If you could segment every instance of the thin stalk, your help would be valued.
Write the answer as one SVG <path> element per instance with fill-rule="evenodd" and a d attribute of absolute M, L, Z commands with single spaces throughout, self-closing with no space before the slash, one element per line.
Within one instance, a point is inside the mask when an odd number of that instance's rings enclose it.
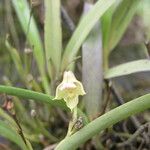
<path fill-rule="evenodd" d="M 6 15 L 7 19 L 6 19 L 10 32 L 12 36 L 13 42 L 14 40 L 15 45 L 17 48 L 18 50 L 19 48 L 19 40 L 18 35 L 16 31 L 14 20 L 13 13 L 12 12 L 11 1 L 10 0 L 6 0 L 5 3 Z"/>
<path fill-rule="evenodd" d="M 66 138 L 61 142 L 58 145 L 55 150 L 66 150 L 75 149 L 85 142 L 86 141 L 103 130 L 109 127 L 126 118 L 134 114 L 136 114 L 150 108 L 150 94 L 149 94 L 142 96 L 124 104 L 112 110 L 96 119 L 87 125 L 71 136 Z"/>
<path fill-rule="evenodd" d="M 68 130 L 66 137 L 70 136 L 73 132 L 73 127 L 75 123 L 77 120 L 77 107 L 75 107 L 72 112 L 72 119 L 69 123 Z"/>

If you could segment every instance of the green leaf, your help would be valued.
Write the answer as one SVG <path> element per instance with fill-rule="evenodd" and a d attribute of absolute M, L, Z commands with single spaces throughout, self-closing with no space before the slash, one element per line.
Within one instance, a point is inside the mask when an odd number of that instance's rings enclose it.
<path fill-rule="evenodd" d="M 100 18 L 109 8 L 113 4 L 118 0 L 99 0 L 93 7 L 89 13 L 83 17 L 70 40 L 66 47 L 65 51 L 64 52 L 62 63 L 62 71 L 65 70 L 69 63 L 73 61 L 77 54 L 79 49 L 89 33 L 96 23 Z"/>
<path fill-rule="evenodd" d="M 109 38 L 110 31 L 112 19 L 113 14 L 116 8 L 116 5 L 112 5 L 105 13 L 102 17 L 101 20 L 102 37 L 103 51 L 103 58 L 104 66 L 104 70 L 106 70 L 108 66 L 108 57 L 109 51 L 107 49 Z"/>
<path fill-rule="evenodd" d="M 112 78 L 116 77 L 130 74 L 139 72 L 150 71 L 150 61 L 145 59 L 141 60 L 139 60 L 133 61 L 119 65 L 115 67 L 111 68 L 107 71 L 105 72 L 104 77 L 106 79 Z"/>
<path fill-rule="evenodd" d="M 104 69 L 107 70 L 109 66 L 108 61 L 109 54 L 118 43 L 122 37 L 132 19 L 137 9 L 140 2 L 140 0 L 120 0 L 122 1 L 118 4 L 114 5 L 106 12 L 102 18 L 102 25 L 103 41 L 104 59 Z"/>
<path fill-rule="evenodd" d="M 25 72 L 24 71 L 22 62 L 19 54 L 17 50 L 11 46 L 7 40 L 6 39 L 5 44 L 6 46 L 8 51 L 11 56 L 12 59 L 19 74 L 22 79 L 25 79 L 21 76 L 24 76 Z"/>
<path fill-rule="evenodd" d="M 150 108 L 150 94 L 148 94 L 143 96 L 142 96 L 124 104 L 108 112 L 94 120 L 84 127 L 74 134 L 69 137 L 66 138 L 59 143 L 55 149 L 56 150 L 67 150 L 76 149 L 82 144 L 94 136 L 99 133 L 103 130 L 125 119 L 130 116 L 138 113 Z"/>
<path fill-rule="evenodd" d="M 102 41 L 100 27 L 101 29 L 100 22 L 97 22 L 95 26 L 94 26 L 84 42 L 82 46 L 82 77 L 83 83 L 86 93 L 87 94 L 83 97 L 83 101 L 85 104 L 86 111 L 90 119 L 94 118 L 98 114 L 100 113 L 102 102 L 101 93 L 102 95 L 102 83 L 103 77 L 102 60 Z M 84 14 L 86 15 L 88 7 L 91 9 L 92 9 L 93 5 L 89 4 L 90 3 L 85 3 L 84 6 Z"/>
<path fill-rule="evenodd" d="M 9 125 L 0 120 L 0 135 L 6 138 L 15 143 L 24 150 L 28 150 L 28 149 L 25 144 L 21 137 L 20 136 L 16 131 L 12 130 L 10 126 L 7 126 Z"/>
<path fill-rule="evenodd" d="M 116 5 L 112 5 L 104 14 L 101 19 L 101 24 L 102 28 L 101 26 L 102 32 L 102 36 L 103 48 L 104 50 L 107 45 L 109 37 L 110 30 L 111 26 L 112 18 L 114 12 L 116 8 Z"/>
<path fill-rule="evenodd" d="M 4 110 L 0 108 L 0 117 L 1 117 L 6 120 L 9 121 L 10 125 L 11 123 L 11 126 L 16 128 L 17 130 L 18 128 L 18 127 L 16 123 Z"/>
<path fill-rule="evenodd" d="M 12 0 L 12 3 L 13 5 L 19 20 L 24 32 L 27 37 L 28 41 L 33 49 L 34 56 L 36 60 L 40 73 L 42 78 L 43 84 L 44 87 L 46 92 L 49 93 L 49 87 L 45 71 L 45 61 L 43 48 L 42 44 L 37 27 L 33 17 L 32 15 L 30 19 L 30 12 L 29 7 L 27 1 L 28 0 Z"/>
<path fill-rule="evenodd" d="M 44 28 L 45 34 L 45 48 L 47 61 L 48 67 L 49 72 L 50 70 L 50 75 L 54 74 L 54 72 L 55 70 L 56 72 L 57 76 L 60 68 L 61 57 L 62 43 L 62 35 L 61 24 L 60 7 L 60 0 L 45 0 L 45 24 Z M 54 68 L 54 70 L 53 71 L 53 66 Z M 50 65 L 54 65 L 52 66 Z"/>
<path fill-rule="evenodd" d="M 139 4 L 140 4 L 141 0 L 122 0 L 122 1 L 116 9 L 114 13 L 113 13 L 111 25 L 109 37 L 109 39 L 105 46 L 106 47 L 108 46 L 108 48 L 106 48 L 109 52 L 111 50 L 117 45 L 124 33 L 132 19 L 137 9 Z"/>
<path fill-rule="evenodd" d="M 150 41 L 150 19 L 149 21 L 150 13 L 149 9 L 150 7 L 150 1 L 148 0 L 143 0 L 140 6 L 139 5 L 138 16 L 139 14 L 142 18 L 142 24 L 144 25 L 145 29 L 146 29 L 144 33 L 145 37 L 146 40 L 149 41 Z"/>

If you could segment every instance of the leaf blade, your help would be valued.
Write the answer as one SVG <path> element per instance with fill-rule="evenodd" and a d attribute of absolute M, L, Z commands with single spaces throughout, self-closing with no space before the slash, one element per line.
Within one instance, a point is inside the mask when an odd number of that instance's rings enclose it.
<path fill-rule="evenodd" d="M 35 59 L 37 63 L 39 70 L 40 73 L 42 78 L 44 88 L 46 92 L 46 93 L 50 93 L 49 88 L 49 86 L 45 70 L 45 61 L 43 47 L 38 30 L 35 22 L 33 17 L 32 15 L 30 19 L 30 12 L 28 4 L 26 0 L 13 0 L 12 3 L 19 20 L 20 23 L 24 32 L 27 37 L 28 41 L 29 41 L 30 45 L 31 46 L 33 47 L 33 51 Z M 29 31 L 28 29 L 29 27 Z"/>
<path fill-rule="evenodd" d="M 61 21 L 60 10 L 60 0 L 55 0 L 53 1 L 49 0 L 45 0 L 45 24 L 44 29 L 45 33 L 44 38 L 45 36 L 45 47 L 47 63 L 51 68 L 52 69 L 52 66 L 50 65 L 54 65 L 55 69 L 54 70 L 51 70 L 50 74 L 52 74 L 52 71 L 56 71 L 56 74 L 58 74 L 60 66 L 61 59 L 62 41 Z"/>
<path fill-rule="evenodd" d="M 7 124 L 0 120 L 0 135 L 6 138 L 15 143 L 24 150 L 28 150 L 28 149 L 23 141 L 19 135 L 20 134 L 16 134 L 18 133 L 16 132 L 10 128 Z"/>
<path fill-rule="evenodd" d="M 83 83 L 86 93 L 86 94 L 83 98 L 83 100 L 85 104 L 86 111 L 88 115 L 88 116 L 91 120 L 100 113 L 101 108 L 102 104 L 102 100 L 101 96 L 102 92 L 102 82 L 103 78 L 102 71 L 103 73 L 102 64 L 102 42 L 101 33 L 100 28 L 101 30 L 100 22 L 97 22 L 95 26 L 92 29 L 84 42 L 82 46 L 82 77 Z M 89 11 L 94 6 L 88 3 L 85 3 L 84 6 L 84 14 L 87 13 L 87 9 Z"/>
<path fill-rule="evenodd" d="M 77 53 L 80 47 L 84 41 L 91 30 L 95 24 L 105 12 L 109 7 L 117 1 L 118 0 L 99 0 L 93 7 L 89 13 L 85 16 L 84 17 L 81 21 L 77 27 L 65 49 L 64 54 L 62 60 L 62 68 L 61 66 L 62 71 L 64 71 L 70 62 L 73 60 Z"/>
<path fill-rule="evenodd" d="M 107 47 L 108 44 L 108 48 L 105 49 L 108 49 L 108 51 L 111 51 L 117 44 L 120 40 L 128 26 L 132 19 L 137 9 L 138 4 L 139 6 L 140 0 L 123 0 L 119 5 L 114 12 L 112 17 L 113 17 L 111 24 L 110 32 L 109 37 L 109 39 L 106 45 L 105 46 Z"/>
<path fill-rule="evenodd" d="M 150 61 L 146 59 L 142 59 L 144 60 L 139 60 L 133 61 L 119 65 L 115 67 L 113 67 L 109 69 L 108 68 L 108 72 L 107 70 L 104 75 L 105 79 L 107 79 L 121 76 L 126 75 L 128 75 L 134 73 L 146 71 L 150 71 Z"/>

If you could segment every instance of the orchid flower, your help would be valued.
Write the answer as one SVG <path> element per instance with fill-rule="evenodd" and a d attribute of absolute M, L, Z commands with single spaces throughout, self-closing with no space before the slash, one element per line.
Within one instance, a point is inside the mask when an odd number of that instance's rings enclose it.
<path fill-rule="evenodd" d="M 73 73 L 74 72 L 69 71 L 65 71 L 63 77 L 63 81 L 57 86 L 56 90 L 56 94 L 55 99 L 63 99 L 66 103 L 66 104 L 71 110 L 71 111 L 77 106 L 79 99 L 79 95 L 83 95 L 86 94 L 83 88 L 83 86 L 81 82 L 77 80 Z"/>

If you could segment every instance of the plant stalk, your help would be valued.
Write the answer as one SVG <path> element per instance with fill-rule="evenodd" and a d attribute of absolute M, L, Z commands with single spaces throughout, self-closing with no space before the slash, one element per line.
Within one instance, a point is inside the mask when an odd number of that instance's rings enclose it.
<path fill-rule="evenodd" d="M 120 121 L 121 121 L 130 116 L 134 114 L 136 114 L 150 108 L 150 94 L 149 94 L 142 96 L 124 104 L 112 110 L 96 119 L 87 125 L 71 136 L 66 138 L 58 144 L 58 145 L 55 150 L 66 150 L 75 149 L 92 137 L 100 132 L 105 129 L 115 124 Z"/>
<path fill-rule="evenodd" d="M 6 86 L 0 85 L 0 93 L 4 93 L 6 94 L 15 96 L 20 97 L 27 99 L 32 99 L 37 101 L 40 102 L 44 103 L 48 103 L 53 106 L 59 106 L 64 109 L 69 110 L 65 104 L 65 102 L 61 100 L 52 100 L 54 99 L 53 97 L 46 94 L 41 93 L 25 89 L 19 88 L 8 86 Z"/>

